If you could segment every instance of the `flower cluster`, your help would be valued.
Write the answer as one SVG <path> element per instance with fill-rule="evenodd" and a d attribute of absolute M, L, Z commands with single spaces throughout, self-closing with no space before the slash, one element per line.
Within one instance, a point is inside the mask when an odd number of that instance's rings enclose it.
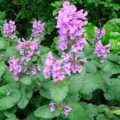
<path fill-rule="evenodd" d="M 63 106 L 62 108 L 64 111 L 64 115 L 66 116 L 70 115 L 69 114 L 72 110 L 73 109 L 69 106 Z M 57 108 L 57 104 L 54 102 L 52 102 L 48 105 L 50 106 L 50 110 L 51 112 L 55 112 L 56 108 Z"/>
<path fill-rule="evenodd" d="M 110 44 L 109 44 L 105 46 L 103 46 L 101 40 L 99 40 L 96 44 L 95 50 L 95 54 L 98 55 L 96 56 L 100 58 L 100 62 L 103 63 L 104 63 L 104 59 L 108 56 L 107 55 L 110 51 Z"/>
<path fill-rule="evenodd" d="M 14 21 L 10 20 L 8 24 L 6 21 L 5 21 L 3 25 L 5 37 L 8 38 L 14 39 L 16 36 L 15 32 L 16 28 L 15 23 Z"/>
<path fill-rule="evenodd" d="M 105 29 L 103 28 L 101 29 L 99 29 L 97 30 L 95 36 L 94 34 L 95 39 L 99 40 L 102 39 L 105 34 Z"/>
<path fill-rule="evenodd" d="M 80 59 L 81 55 L 81 53 L 79 52 L 75 52 L 77 53 L 64 53 L 62 54 L 62 58 L 64 65 L 63 67 L 65 72 L 70 75 L 72 74 L 70 73 L 80 73 L 83 71 L 83 67 L 79 64 L 81 63 L 83 63 L 87 62 L 87 59 L 85 58 Z"/>
<path fill-rule="evenodd" d="M 43 32 L 45 24 L 40 21 L 35 20 L 33 23 L 32 30 L 32 34 L 35 38 L 39 39 L 43 38 L 43 35 L 39 34 Z"/>
<path fill-rule="evenodd" d="M 46 59 L 45 63 L 44 72 L 44 77 L 47 78 L 48 78 L 52 76 L 54 82 L 62 81 L 65 77 L 65 75 L 71 75 L 71 73 L 81 73 L 83 69 L 83 68 L 80 64 L 80 63 L 84 63 L 86 62 L 86 58 L 80 59 L 81 55 L 79 52 L 73 53 L 74 54 L 70 53 L 63 53 L 62 56 L 62 60 L 57 60 L 53 57 L 52 52 L 49 52 Z"/>
<path fill-rule="evenodd" d="M 18 60 L 14 58 L 10 58 L 8 62 L 10 67 L 10 71 L 13 72 L 15 80 L 18 80 L 19 78 L 19 76 L 22 70 L 22 67 Z"/>
<path fill-rule="evenodd" d="M 65 75 L 65 74 L 63 70 L 61 65 L 61 61 L 59 60 L 54 59 L 52 53 L 53 52 L 49 52 L 48 54 L 45 62 L 44 75 L 45 78 L 48 78 L 52 76 L 53 77 L 53 81 L 55 82 L 62 81 L 64 79 Z"/>
<path fill-rule="evenodd" d="M 97 29 L 97 30 L 94 36 L 96 40 L 95 41 L 94 43 L 96 43 L 95 50 L 94 52 L 97 56 L 98 57 L 100 58 L 100 63 L 104 63 L 104 61 L 107 56 L 107 55 L 110 51 L 110 44 L 109 44 L 105 46 L 104 47 L 101 40 L 105 34 L 105 29 L 103 28 L 101 29 Z"/>
<path fill-rule="evenodd" d="M 59 14 L 57 18 L 57 28 L 59 28 L 59 32 L 60 36 L 59 44 L 58 48 L 63 51 L 61 57 L 63 58 L 60 60 L 55 60 L 51 52 L 49 53 L 48 54 L 45 62 L 44 75 L 45 78 L 48 78 L 52 76 L 54 82 L 62 81 L 65 77 L 65 75 L 71 75 L 71 73 L 81 73 L 83 69 L 83 68 L 81 65 L 81 63 L 85 63 L 86 62 L 86 58 L 82 59 L 80 59 L 81 55 L 81 52 L 84 48 L 85 44 L 87 44 L 87 41 L 85 40 L 85 36 L 83 28 L 83 26 L 87 24 L 87 20 L 86 18 L 87 12 L 82 11 L 84 10 L 76 11 L 76 7 L 73 5 L 69 5 L 71 4 L 67 1 L 63 3 L 63 6 L 59 12 Z M 68 51 L 67 53 L 63 52 L 65 50 L 69 47 L 72 48 L 72 51 Z"/>
<path fill-rule="evenodd" d="M 84 10 L 76 11 L 76 7 L 73 5 L 69 5 L 71 4 L 67 1 L 63 3 L 63 7 L 60 9 L 58 17 L 56 17 L 57 21 L 57 27 L 59 30 L 60 39 L 59 40 L 58 48 L 63 51 L 66 50 L 71 43 L 72 40 L 72 50 L 76 52 L 76 51 L 81 50 L 83 50 L 85 44 L 87 44 L 87 41 L 85 40 L 85 36 L 84 32 L 83 27 L 84 26 L 87 24 L 87 20 L 86 18 L 87 12 L 82 11 Z"/>
<path fill-rule="evenodd" d="M 38 50 L 38 43 L 35 41 L 19 41 L 18 44 L 17 49 L 18 47 L 19 52 L 22 57 L 22 61 L 28 61 L 26 62 L 30 61 L 32 56 L 37 54 Z"/>
<path fill-rule="evenodd" d="M 12 71 L 14 75 L 15 80 L 18 80 L 19 79 L 19 75 L 21 74 L 25 74 L 30 75 L 28 74 L 36 75 L 37 72 L 41 71 L 40 66 L 39 67 L 38 63 L 32 63 L 31 58 L 32 60 L 32 57 L 36 55 L 38 56 L 38 51 L 39 53 L 38 48 L 38 43 L 35 41 L 19 41 L 18 43 L 18 47 L 17 45 L 20 54 L 21 56 L 21 60 L 20 58 L 18 62 L 18 60 L 14 58 L 10 58 L 9 63 L 10 67 L 10 71 Z"/>

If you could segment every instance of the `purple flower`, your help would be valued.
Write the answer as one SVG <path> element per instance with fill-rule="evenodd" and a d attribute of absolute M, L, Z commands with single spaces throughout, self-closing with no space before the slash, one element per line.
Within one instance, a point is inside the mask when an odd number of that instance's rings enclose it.
<path fill-rule="evenodd" d="M 19 41 L 18 44 L 18 46 L 17 47 L 20 53 L 21 56 L 22 54 L 22 61 L 26 61 L 29 62 L 30 61 L 32 56 L 33 56 L 34 54 L 35 56 L 38 51 L 38 43 L 35 41 L 22 41 L 24 42 Z"/>
<path fill-rule="evenodd" d="M 28 41 L 22 40 L 24 41 L 19 41 L 17 47 L 19 52 L 21 56 L 21 58 L 19 58 L 19 60 L 12 58 L 9 60 L 10 70 L 11 71 L 13 72 L 15 79 L 19 80 L 17 79 L 19 79 L 19 74 L 23 73 L 24 74 L 28 75 L 33 74 L 31 75 L 36 75 L 37 72 L 41 71 L 40 66 L 41 65 L 35 64 L 31 61 L 29 61 L 33 58 L 31 57 L 38 55 L 36 54 L 38 51 L 38 45 L 37 41 Z M 14 65 L 14 63 L 15 61 L 17 65 Z"/>
<path fill-rule="evenodd" d="M 44 69 L 44 76 L 46 79 L 50 77 L 52 73 L 51 69 L 53 69 L 49 66 L 45 66 Z"/>
<path fill-rule="evenodd" d="M 17 47 L 21 55 L 24 55 L 24 51 L 26 43 L 24 42 L 19 42 Z"/>
<path fill-rule="evenodd" d="M 55 111 L 55 105 L 57 105 L 53 102 L 52 101 L 49 105 L 50 107 L 50 111 L 53 112 Z"/>
<path fill-rule="evenodd" d="M 88 61 L 86 60 L 88 59 L 84 58 L 80 60 L 81 62 L 86 63 Z"/>
<path fill-rule="evenodd" d="M 37 71 L 35 68 L 32 70 L 32 75 L 36 75 Z"/>
<path fill-rule="evenodd" d="M 74 73 L 81 73 L 83 71 L 83 67 L 79 65 L 75 64 L 74 63 L 71 67 L 71 72 Z"/>
<path fill-rule="evenodd" d="M 72 45 L 72 49 L 74 52 L 81 51 L 85 48 L 84 47 L 87 43 L 87 41 L 83 38 L 78 38 L 80 39 L 76 40 L 74 45 Z"/>
<path fill-rule="evenodd" d="M 87 23 L 87 18 L 86 20 L 87 13 L 82 10 L 78 11 L 75 10 L 77 10 L 75 6 L 70 4 L 68 1 L 66 1 L 63 3 L 63 7 L 60 10 L 58 16 L 56 17 L 57 21 L 57 27 L 59 30 L 59 36 L 60 34 L 58 48 L 59 49 L 63 51 L 67 49 L 69 44 L 70 44 L 70 40 L 75 40 L 75 45 L 72 46 L 73 50 L 78 51 L 78 50 L 82 50 L 84 47 L 84 46 L 83 42 L 81 46 L 81 42 L 83 37 L 84 40 L 84 34 L 83 25 L 84 27 Z M 78 40 L 78 38 L 81 38 L 81 39 Z M 76 41 L 77 39 L 77 43 Z"/>
<path fill-rule="evenodd" d="M 105 46 L 103 46 L 101 41 L 99 40 L 96 44 L 95 51 L 94 52 L 97 56 L 98 57 L 100 58 L 100 62 L 103 63 L 104 62 L 104 58 L 106 58 L 108 53 L 110 52 L 110 44 L 109 44 Z"/>
<path fill-rule="evenodd" d="M 52 67 L 52 71 L 53 79 L 54 82 L 62 81 L 65 77 L 63 70 L 62 72 L 61 62 L 58 60 L 56 60 Z"/>
<path fill-rule="evenodd" d="M 94 37 L 99 40 L 105 35 L 105 29 L 104 28 L 102 29 L 98 29 Z"/>
<path fill-rule="evenodd" d="M 47 58 L 45 62 L 44 73 L 44 77 L 47 78 L 52 77 L 53 81 L 56 82 L 64 80 L 66 74 L 67 75 L 71 75 L 71 73 L 81 73 L 83 69 L 83 68 L 80 64 L 84 63 L 87 61 L 86 58 L 84 58 L 80 59 L 81 53 L 81 52 L 84 48 L 86 44 L 88 44 L 86 40 L 85 39 L 85 35 L 83 27 L 87 24 L 87 20 L 86 15 L 87 17 L 87 12 L 82 11 L 84 10 L 77 11 L 76 7 L 75 6 L 70 4 L 70 2 L 66 1 L 63 3 L 63 7 L 60 10 L 58 16 L 56 17 L 57 21 L 57 26 L 56 26 L 59 30 L 59 34 L 58 49 L 62 50 L 62 58 L 61 60 L 57 60 L 53 58 L 52 53 L 48 53 L 48 54 Z M 69 48 L 67 53 L 63 52 L 68 48 Z"/>
<path fill-rule="evenodd" d="M 82 62 L 83 63 L 87 62 L 87 59 L 85 58 L 80 59 L 82 58 L 80 58 L 81 54 L 80 52 L 75 52 L 77 53 L 63 53 L 62 56 L 63 66 L 63 70 L 66 74 L 71 75 L 71 73 L 80 73 L 83 71 L 83 67 L 79 64 Z"/>
<path fill-rule="evenodd" d="M 80 52 L 72 53 L 62 53 L 62 58 L 61 60 L 57 60 L 53 58 L 52 52 L 49 52 L 46 59 L 45 63 L 44 72 L 44 77 L 46 78 L 50 78 L 51 76 L 54 82 L 63 81 L 65 77 L 65 75 L 71 75 L 71 73 L 81 73 L 83 71 L 83 67 L 79 64 L 87 62 L 87 59 L 85 58 L 80 59 L 82 58 L 80 58 L 81 54 Z"/>
<path fill-rule="evenodd" d="M 4 29 L 4 33 L 6 38 L 11 38 L 12 39 L 16 38 L 16 34 L 15 33 L 16 29 L 15 22 L 11 20 L 7 23 L 6 20 L 3 25 Z"/>
<path fill-rule="evenodd" d="M 104 63 L 104 59 L 100 59 L 100 63 Z"/>
<path fill-rule="evenodd" d="M 32 29 L 32 33 L 35 38 L 40 38 L 38 39 L 43 38 L 43 37 L 44 36 L 39 34 L 42 33 L 44 29 L 45 24 L 40 21 L 35 20 L 33 23 Z"/>
<path fill-rule="evenodd" d="M 72 55 L 69 53 L 62 53 L 62 58 L 63 62 L 67 63 L 68 62 L 72 59 Z"/>
<path fill-rule="evenodd" d="M 73 109 L 69 106 L 65 106 L 64 109 L 64 115 L 67 116 L 68 116 L 68 115 L 72 110 Z"/>
<path fill-rule="evenodd" d="M 49 78 L 52 74 L 52 66 L 55 59 L 53 57 L 52 52 L 49 52 L 46 58 L 45 63 L 44 72 L 44 76 L 45 78 Z"/>
<path fill-rule="evenodd" d="M 38 49 L 38 43 L 35 41 L 31 41 L 30 43 L 30 47 L 29 45 L 31 51 L 39 50 Z"/>
<path fill-rule="evenodd" d="M 10 67 L 10 71 L 13 72 L 15 80 L 18 80 L 19 78 L 19 76 L 22 70 L 22 66 L 20 65 L 18 60 L 15 58 L 10 58 L 8 62 Z"/>
<path fill-rule="evenodd" d="M 47 78 L 52 77 L 54 82 L 62 81 L 65 77 L 65 72 L 64 74 L 63 69 L 61 65 L 61 61 L 54 59 L 52 55 L 52 52 L 49 52 L 46 59 L 45 63 L 44 72 L 44 77 Z"/>
<path fill-rule="evenodd" d="M 52 66 L 52 65 L 55 60 L 53 57 L 53 53 L 51 52 L 49 52 L 46 59 L 45 64 L 47 66 Z"/>
<path fill-rule="evenodd" d="M 63 66 L 63 71 L 66 73 L 64 74 L 71 75 L 71 62 L 67 62 L 69 63 L 65 63 Z"/>

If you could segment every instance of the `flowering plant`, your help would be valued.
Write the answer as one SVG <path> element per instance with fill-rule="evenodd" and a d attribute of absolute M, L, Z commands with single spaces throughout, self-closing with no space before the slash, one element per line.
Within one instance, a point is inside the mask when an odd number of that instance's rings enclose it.
<path fill-rule="evenodd" d="M 94 37 L 92 41 L 90 41 L 88 36 L 89 34 L 85 28 L 88 24 L 87 16 L 87 12 L 82 9 L 78 11 L 75 5 L 71 5 L 69 1 L 65 1 L 56 18 L 57 22 L 58 35 L 56 44 L 58 48 L 53 49 L 43 46 L 41 41 L 46 38 L 44 36 L 45 24 L 38 20 L 34 21 L 32 26 L 31 35 L 28 40 L 18 38 L 17 35 L 15 23 L 13 20 L 9 22 L 5 21 L 3 26 L 4 30 L 4 36 L 2 42 L 0 42 L 4 45 L 1 49 L 0 61 L 0 116 L 2 120 L 6 119 L 11 120 L 25 119 L 26 120 L 44 120 L 48 119 L 51 120 L 55 119 L 66 120 L 91 120 L 95 119 L 97 120 L 118 119 L 119 112 L 115 110 L 116 106 L 113 110 L 112 106 L 117 104 L 120 100 L 119 92 L 120 78 L 119 74 L 120 72 L 120 59 L 119 55 L 114 55 L 110 54 L 110 44 L 104 45 L 102 39 L 106 33 L 104 28 L 96 30 L 93 36 Z M 116 103 L 111 103 L 114 101 Z"/>

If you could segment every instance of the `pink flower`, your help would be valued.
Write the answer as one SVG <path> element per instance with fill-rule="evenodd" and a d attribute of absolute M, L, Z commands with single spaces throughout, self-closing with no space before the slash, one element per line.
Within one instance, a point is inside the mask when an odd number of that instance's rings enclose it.
<path fill-rule="evenodd" d="M 99 40 L 105 35 L 105 29 L 104 28 L 102 29 L 98 29 L 94 37 Z"/>
<path fill-rule="evenodd" d="M 22 70 L 22 67 L 19 62 L 16 58 L 10 58 L 8 62 L 9 63 L 10 71 L 13 72 L 15 80 L 18 80 L 19 78 L 19 76 Z"/>
<path fill-rule="evenodd" d="M 68 115 L 72 110 L 73 109 L 69 106 L 65 106 L 64 109 L 64 115 L 67 116 L 68 116 Z"/>
<path fill-rule="evenodd" d="M 49 105 L 50 107 L 50 111 L 53 112 L 55 111 L 55 105 L 57 105 L 53 102 L 52 101 Z"/>
<path fill-rule="evenodd" d="M 63 52 L 62 57 L 63 62 L 67 62 L 66 63 L 70 61 L 72 59 L 72 55 L 69 53 L 64 53 Z"/>
<path fill-rule="evenodd" d="M 103 46 L 101 41 L 99 40 L 96 44 L 95 51 L 94 52 L 97 56 L 98 57 L 102 60 L 99 61 L 102 63 L 104 62 L 104 58 L 106 58 L 108 53 L 110 52 L 110 44 L 109 44 L 105 46 Z"/>
<path fill-rule="evenodd" d="M 25 61 L 29 62 L 30 61 L 32 56 L 37 54 L 38 50 L 38 43 L 35 41 L 24 41 L 22 42 L 20 41 L 19 40 L 18 45 L 17 47 L 20 53 L 20 56 L 21 54 L 24 59 L 24 61 Z M 23 61 L 23 60 L 22 59 L 22 61 Z"/>
<path fill-rule="evenodd" d="M 32 75 L 36 75 L 37 71 L 35 68 L 32 70 Z"/>
<path fill-rule="evenodd" d="M 56 16 L 57 22 L 57 26 L 55 26 L 59 29 L 59 33 L 60 37 L 59 40 L 58 49 L 62 50 L 63 51 L 67 49 L 70 42 L 70 40 L 75 40 L 75 45 L 72 46 L 73 50 L 75 51 L 82 50 L 84 47 L 84 42 L 81 46 L 79 43 L 82 39 L 79 39 L 79 42 L 76 42 L 76 41 L 78 37 L 80 38 L 84 38 L 84 37 L 83 33 L 84 35 L 83 25 L 84 27 L 87 23 L 87 18 L 86 20 L 87 12 L 84 12 L 83 9 L 79 11 L 78 12 L 75 6 L 70 4 L 71 3 L 67 1 L 66 0 L 63 4 L 62 8 L 61 8 L 57 17 Z"/>
<path fill-rule="evenodd" d="M 15 32 L 16 30 L 15 22 L 11 20 L 7 23 L 6 20 L 3 25 L 5 37 L 8 38 L 14 39 L 16 36 Z"/>
<path fill-rule="evenodd" d="M 71 67 L 71 72 L 74 73 L 81 73 L 83 71 L 83 67 L 79 65 L 74 65 L 74 63 Z"/>
<path fill-rule="evenodd" d="M 84 58 L 80 60 L 81 62 L 86 63 L 88 61 L 86 60 L 88 59 Z"/>
<path fill-rule="evenodd" d="M 44 29 L 45 24 L 40 21 L 35 20 L 33 23 L 32 29 L 32 33 L 34 37 L 39 38 L 44 38 L 42 37 L 44 36 L 39 34 L 41 33 L 45 30 Z"/>

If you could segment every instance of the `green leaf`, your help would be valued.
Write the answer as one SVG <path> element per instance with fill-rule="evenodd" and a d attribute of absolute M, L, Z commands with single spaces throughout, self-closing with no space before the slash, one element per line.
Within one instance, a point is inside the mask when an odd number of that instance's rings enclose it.
<path fill-rule="evenodd" d="M 101 67 L 103 71 L 106 75 L 111 76 L 114 74 L 116 74 L 120 72 L 120 65 L 117 64 L 106 60 L 104 64 L 101 65 Z"/>
<path fill-rule="evenodd" d="M 12 116 L 16 113 L 17 109 L 17 107 L 15 106 L 11 108 L 5 111 L 4 110 L 4 115 L 8 118 Z"/>
<path fill-rule="evenodd" d="M 80 92 L 81 93 L 87 95 L 88 94 L 92 94 L 93 91 L 97 89 L 100 89 L 102 87 L 103 83 L 103 81 L 101 75 L 97 74 L 86 74 L 83 86 Z"/>
<path fill-rule="evenodd" d="M 69 114 L 68 119 L 71 120 L 81 120 L 79 119 L 84 120 L 92 120 L 88 115 L 86 111 L 82 106 L 78 104 L 74 104 L 72 108 L 72 112 Z"/>
<path fill-rule="evenodd" d="M 34 77 L 35 80 L 43 81 L 47 80 L 44 78 L 43 71 L 41 71 L 37 73 Z M 44 69 L 42 67 L 41 65 L 41 69 Z"/>
<path fill-rule="evenodd" d="M 5 64 L 0 62 L 0 76 L 1 78 L 5 70 Z"/>
<path fill-rule="evenodd" d="M 54 83 L 53 83 L 49 89 L 50 90 L 51 98 L 51 99 L 58 103 L 62 102 L 63 100 L 67 95 L 68 91 L 68 85 L 64 85 L 60 86 Z"/>
<path fill-rule="evenodd" d="M 26 85 L 30 85 L 31 83 L 31 78 L 27 76 L 23 76 L 20 80 L 20 82 Z"/>
<path fill-rule="evenodd" d="M 47 89 L 44 88 L 41 88 L 40 90 L 40 94 L 43 98 L 44 97 L 48 99 L 51 99 L 51 95 L 49 89 L 45 88 Z"/>
<path fill-rule="evenodd" d="M 96 68 L 97 64 L 96 61 L 92 61 L 94 60 L 90 61 L 87 61 L 87 63 L 85 63 L 86 71 L 90 73 L 95 73 L 97 70 L 97 66 Z"/>
<path fill-rule="evenodd" d="M 110 38 L 111 31 L 112 32 L 120 32 L 120 19 L 116 18 L 116 19 L 109 20 L 104 26 L 104 27 L 106 31 L 106 33 L 103 39 L 103 40 L 108 41 L 110 40 L 106 38 Z"/>
<path fill-rule="evenodd" d="M 50 109 L 51 108 L 47 105 L 43 105 L 45 106 L 40 106 L 34 113 L 36 117 L 38 117 L 48 119 L 56 117 L 60 115 L 60 113 L 56 110 L 55 112 L 51 112 Z"/>
<path fill-rule="evenodd" d="M 91 118 L 92 118 L 98 115 L 98 109 L 96 105 L 91 104 L 87 104 L 86 108 L 85 108 L 87 112 L 90 117 Z"/>
<path fill-rule="evenodd" d="M 83 73 L 79 73 L 81 74 L 75 74 L 71 75 L 68 79 L 70 81 L 69 88 L 70 86 L 69 90 L 70 88 L 70 92 L 74 93 L 78 92 L 82 89 L 84 82 L 85 78 L 85 74 Z"/>
<path fill-rule="evenodd" d="M 111 78 L 113 79 L 107 78 L 109 79 L 105 78 L 106 82 L 105 83 L 104 90 L 105 94 L 104 94 L 106 99 L 108 100 L 112 100 L 119 101 L 120 103 L 120 86 L 119 88 L 120 84 L 120 79 L 117 79 L 113 78 L 115 79 Z"/>
<path fill-rule="evenodd" d="M 59 1 L 57 1 L 51 4 L 52 6 L 56 8 L 60 8 L 62 6 L 63 2 L 63 0 Z"/>
<path fill-rule="evenodd" d="M 9 47 L 6 51 L 5 55 L 6 55 L 7 58 L 14 57 L 16 56 L 16 53 L 17 51 L 15 47 Z"/>
<path fill-rule="evenodd" d="M 111 54 L 109 55 L 108 56 L 108 60 L 119 63 L 120 65 L 120 55 L 115 54 L 117 55 L 115 55 Z"/>
<path fill-rule="evenodd" d="M 2 37 L 0 37 L 0 50 L 6 49 L 8 46 L 8 42 Z"/>
<path fill-rule="evenodd" d="M 37 60 L 37 56 L 33 56 L 32 58 L 32 62 L 36 62 Z"/>
<path fill-rule="evenodd" d="M 1 87 L 0 88 L 0 111 L 8 109 L 12 107 L 19 101 L 20 97 L 20 92 L 16 89 L 17 85 L 15 84 L 8 84 L 6 85 L 5 85 Z"/>
<path fill-rule="evenodd" d="M 86 38 L 89 42 L 90 41 L 94 40 L 94 35 L 96 31 L 97 27 L 92 24 L 93 23 L 88 23 L 84 28 L 87 34 Z M 91 33 L 91 31 L 92 31 L 92 32 Z"/>
<path fill-rule="evenodd" d="M 54 15 L 52 16 L 56 16 L 58 14 L 59 10 L 60 9 L 55 9 L 52 14 Z"/>
<path fill-rule="evenodd" d="M 111 44 L 111 50 L 118 50 L 118 53 L 120 53 L 120 32 L 111 32 L 110 35 L 109 43 Z"/>
<path fill-rule="evenodd" d="M 5 48 L 5 44 L 3 40 L 2 42 L 0 39 L 0 50 Z"/>
<path fill-rule="evenodd" d="M 107 119 L 105 115 L 103 114 L 99 114 L 96 119 L 97 120 L 110 120 L 108 119 Z"/>
<path fill-rule="evenodd" d="M 116 110 L 113 110 L 112 113 L 120 116 L 120 109 Z"/>
<path fill-rule="evenodd" d="M 24 109 L 27 105 L 32 96 L 32 90 L 31 90 L 27 88 L 23 85 L 22 85 L 20 89 L 21 95 L 21 97 L 17 105 L 18 105 L 19 108 Z"/>
<path fill-rule="evenodd" d="M 116 19 L 109 20 L 104 26 L 106 33 L 104 37 L 103 36 L 103 41 L 105 44 L 110 43 L 111 43 L 111 49 L 114 50 L 118 50 L 115 52 L 120 53 L 120 19 L 116 18 Z"/>
<path fill-rule="evenodd" d="M 8 118 L 5 120 L 18 120 L 16 116 L 17 115 L 12 114 L 14 115 L 12 115 Z"/>
<path fill-rule="evenodd" d="M 6 68 L 6 69 L 3 76 L 4 82 L 7 83 L 16 82 L 14 79 L 13 74 L 14 73 L 10 72 L 9 68 Z M 9 77 L 8 78 L 8 76 L 9 76 Z"/>
<path fill-rule="evenodd" d="M 28 117 L 24 119 L 26 120 L 42 120 L 44 119 L 39 119 L 37 116 L 36 118 L 33 112 L 31 113 L 27 116 Z"/>

